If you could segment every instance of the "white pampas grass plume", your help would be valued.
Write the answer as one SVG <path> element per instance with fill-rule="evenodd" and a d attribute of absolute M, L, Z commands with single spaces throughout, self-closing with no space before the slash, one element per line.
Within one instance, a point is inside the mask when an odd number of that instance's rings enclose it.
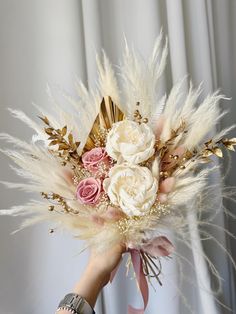
<path fill-rule="evenodd" d="M 102 97 L 109 96 L 110 96 L 114 103 L 122 107 L 122 102 L 120 98 L 120 93 L 117 79 L 116 78 L 115 73 L 110 62 L 107 57 L 104 51 L 103 50 L 102 58 L 99 58 L 98 55 L 96 56 L 98 72 L 98 88 L 100 93 Z"/>
<path fill-rule="evenodd" d="M 125 52 L 123 58 L 123 62 L 120 70 L 122 79 L 122 88 L 124 96 L 124 101 L 123 99 L 125 113 L 128 118 L 132 118 L 138 101 L 140 104 L 140 112 L 142 116 L 148 118 L 152 125 L 152 119 L 156 120 L 158 115 L 162 113 L 163 107 L 162 103 L 158 102 L 159 95 L 158 84 L 165 67 L 167 55 L 167 39 L 163 50 L 161 48 L 163 37 L 161 32 L 154 46 L 152 55 L 148 63 L 145 62 L 141 55 L 137 53 L 134 49 L 130 49 L 126 41 L 125 44 Z"/>

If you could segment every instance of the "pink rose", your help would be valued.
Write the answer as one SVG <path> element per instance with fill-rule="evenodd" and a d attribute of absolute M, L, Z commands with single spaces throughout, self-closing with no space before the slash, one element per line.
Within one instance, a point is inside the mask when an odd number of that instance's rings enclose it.
<path fill-rule="evenodd" d="M 85 168 L 93 173 L 95 173 L 99 170 L 99 166 L 100 166 L 103 164 L 105 167 L 105 171 L 107 167 L 108 168 L 109 165 L 111 160 L 110 158 L 103 147 L 96 147 L 98 148 L 94 148 L 87 152 L 82 155 L 82 161 Z"/>
<path fill-rule="evenodd" d="M 84 179 L 78 184 L 76 194 L 77 199 L 82 203 L 86 205 L 94 205 L 97 203 L 101 193 L 102 189 L 102 185 L 101 180 L 91 177 L 89 178 Z"/>

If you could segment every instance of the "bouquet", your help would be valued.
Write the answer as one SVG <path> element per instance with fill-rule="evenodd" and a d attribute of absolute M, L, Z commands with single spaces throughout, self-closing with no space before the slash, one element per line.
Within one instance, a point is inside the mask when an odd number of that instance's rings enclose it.
<path fill-rule="evenodd" d="M 124 243 L 129 251 L 136 276 L 144 301 L 144 310 L 147 304 L 148 296 L 147 278 L 154 277 L 160 284 L 161 258 L 172 254 L 175 249 L 166 232 L 171 231 L 187 245 L 191 246 L 188 227 L 190 214 L 196 216 L 205 211 L 215 211 L 204 203 L 209 190 L 208 175 L 219 168 L 214 156 L 223 157 L 223 149 L 234 150 L 236 138 L 226 138 L 227 134 L 233 127 L 214 133 L 217 124 L 226 112 L 220 110 L 219 101 L 224 98 L 218 91 L 208 96 L 197 106 L 198 100 L 201 93 L 201 86 L 194 90 L 191 83 L 186 97 L 183 92 L 186 79 L 179 82 L 173 87 L 168 96 L 160 96 L 159 84 L 161 76 L 165 68 L 167 53 L 167 42 L 162 49 L 162 34 L 156 41 L 151 58 L 146 62 L 138 53 L 126 46 L 122 65 L 119 68 L 119 81 L 105 54 L 98 61 L 98 84 L 94 91 L 89 92 L 81 82 L 75 83 L 79 98 L 76 99 L 64 93 L 61 105 L 51 93 L 52 105 L 48 113 L 37 106 L 40 119 L 36 122 L 19 110 L 11 110 L 12 115 L 24 122 L 36 132 L 29 144 L 7 134 L 1 134 L 1 138 L 16 146 L 17 150 L 3 150 L 18 166 L 12 168 L 26 181 L 18 183 L 3 182 L 9 187 L 42 194 L 42 200 L 33 200 L 22 206 L 16 206 L 8 210 L 1 210 L 2 214 L 30 216 L 22 223 L 22 228 L 40 221 L 51 221 L 55 226 L 50 233 L 59 227 L 69 229 L 75 237 L 86 240 L 87 245 L 102 251 L 118 243 Z M 130 312 L 135 310 L 130 307 Z"/>

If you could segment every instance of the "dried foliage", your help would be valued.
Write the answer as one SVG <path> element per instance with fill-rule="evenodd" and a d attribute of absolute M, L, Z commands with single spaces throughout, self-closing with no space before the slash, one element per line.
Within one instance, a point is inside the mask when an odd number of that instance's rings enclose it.
<path fill-rule="evenodd" d="M 48 139 L 50 141 L 49 146 L 53 146 L 58 145 L 57 151 L 62 151 L 63 154 L 69 154 L 74 157 L 77 155 L 77 150 L 80 144 L 80 142 L 78 142 L 74 141 L 72 133 L 68 133 L 67 126 L 65 126 L 61 129 L 55 129 L 51 126 L 49 121 L 47 117 L 43 117 L 39 117 L 47 126 L 44 130 L 47 135 L 49 136 Z"/>

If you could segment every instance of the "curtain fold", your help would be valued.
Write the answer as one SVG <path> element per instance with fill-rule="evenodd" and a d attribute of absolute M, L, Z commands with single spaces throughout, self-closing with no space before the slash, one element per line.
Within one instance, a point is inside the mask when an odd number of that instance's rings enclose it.
<path fill-rule="evenodd" d="M 45 87 L 47 83 L 56 86 L 74 94 L 73 87 L 75 77 L 81 78 L 86 86 L 95 87 L 97 78 L 95 55 L 104 49 L 113 64 L 119 64 L 124 46 L 124 36 L 147 58 L 161 29 L 169 39 L 169 54 L 167 68 L 161 84 L 161 94 L 168 92 L 173 84 L 186 75 L 197 85 L 202 81 L 204 96 L 221 86 L 224 94 L 234 99 L 223 102 L 222 107 L 231 109 L 232 114 L 225 118 L 223 124 L 232 124 L 236 119 L 236 91 L 234 84 L 236 77 L 236 33 L 235 29 L 236 5 L 235 1 L 207 0 L 71 0 L 21 0 L 0 0 L 0 73 L 1 131 L 16 134 L 23 138 L 29 138 L 28 131 L 17 122 L 10 118 L 4 107 L 8 106 L 24 110 L 30 115 L 35 113 L 31 101 L 46 107 L 50 105 L 46 96 Z M 23 231 L 11 237 L 9 233 L 16 228 L 18 221 L 14 221 L 9 218 L 0 218 L 0 314 L 30 314 L 53 313 L 59 301 L 71 288 L 80 275 L 87 260 L 87 253 L 78 255 L 83 243 L 58 232 L 51 236 L 47 235 L 49 226 L 45 225 Z M 180 252 L 184 255 L 182 272 L 194 281 L 194 285 L 185 280 L 181 281 L 180 266 L 175 258 L 163 261 L 162 287 L 156 286 L 156 293 L 150 286 L 150 299 L 146 314 L 162 313 L 175 314 L 188 314 L 192 312 L 198 314 L 224 314 L 229 312 L 215 302 L 212 296 L 200 289 L 199 279 L 208 280 L 209 273 L 207 266 L 203 265 L 201 274 L 194 273 L 192 269 L 184 259 L 189 259 L 192 263 L 196 262 L 197 250 L 185 248 L 178 244 Z M 125 277 L 125 257 L 113 283 L 105 288 L 96 306 L 96 314 L 124 314 L 129 303 L 138 307 L 142 306 L 141 298 L 134 281 Z M 220 300 L 236 309 L 233 270 L 224 252 L 212 242 L 204 243 L 204 249 L 220 270 L 224 279 L 222 292 Z M 19 192 L 13 193 L 1 188 L 0 195 L 5 208 L 29 197 Z M 222 210 L 213 222 L 222 227 L 227 226 L 234 232 L 236 222 L 231 219 L 225 219 Z M 235 244 L 219 229 L 215 234 L 218 240 L 225 246 L 229 247 L 236 258 Z M 10 181 L 15 179 L 11 172 L 6 170 L 8 161 L 1 156 L 1 179 Z M 200 234 L 196 228 L 195 218 L 191 216 L 190 227 L 194 229 L 192 235 L 197 237 L 195 244 L 199 245 Z M 228 184 L 235 185 L 235 168 L 227 179 Z M 211 178 L 212 182 L 218 182 L 219 173 Z M 228 204 L 231 210 L 235 212 L 234 205 Z"/>

